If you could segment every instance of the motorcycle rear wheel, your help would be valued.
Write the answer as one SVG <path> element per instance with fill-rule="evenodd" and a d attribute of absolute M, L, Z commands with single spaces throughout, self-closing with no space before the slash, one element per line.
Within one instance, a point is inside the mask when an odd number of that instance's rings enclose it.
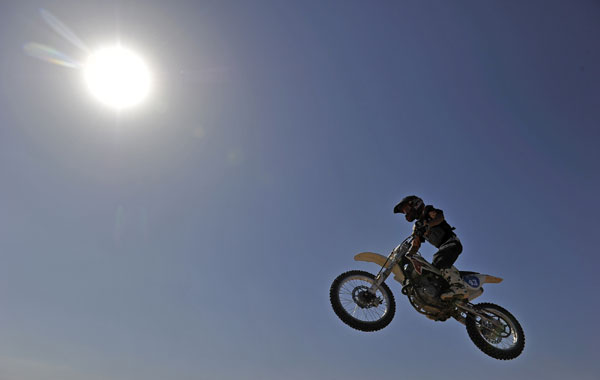
<path fill-rule="evenodd" d="M 475 315 L 469 315 L 466 320 L 466 327 L 470 338 L 479 349 L 488 355 L 496 359 L 503 360 L 510 360 L 516 358 L 522 353 L 525 343 L 525 338 L 523 330 L 517 319 L 509 312 L 500 306 L 490 303 L 481 303 L 474 306 L 477 310 L 491 320 L 495 321 L 496 327 L 487 320 Z"/>
<path fill-rule="evenodd" d="M 339 318 L 346 324 L 355 329 L 366 332 L 376 331 L 385 328 L 392 320 L 395 313 L 395 299 L 389 287 L 384 283 L 382 283 L 374 296 L 367 291 L 375 281 L 375 276 L 365 271 L 354 270 L 343 273 L 334 280 L 330 288 L 330 301 L 334 311 Z"/>

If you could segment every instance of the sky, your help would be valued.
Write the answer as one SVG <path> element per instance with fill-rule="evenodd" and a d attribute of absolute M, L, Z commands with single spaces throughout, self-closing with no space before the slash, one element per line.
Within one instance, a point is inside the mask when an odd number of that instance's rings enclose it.
<path fill-rule="evenodd" d="M 7 0 L 0 3 L 0 380 L 325 379 L 389 377 L 408 379 L 460 379 L 477 374 L 489 379 L 596 379 L 598 372 L 600 262 L 594 237 L 598 234 L 600 83 L 600 4 L 595 1 L 221 1 L 69 1 Z M 470 342 L 464 326 L 454 321 L 433 322 L 414 311 L 392 278 L 388 282 L 397 300 L 396 316 L 389 326 L 375 334 L 355 331 L 337 319 L 328 301 L 329 284 L 341 273 L 355 268 L 377 273 L 377 265 L 352 260 L 362 250 L 387 254 L 411 232 L 411 225 L 391 211 L 400 198 L 414 193 L 443 211 L 465 247 L 455 266 L 504 278 L 501 284 L 488 284 L 478 302 L 497 303 L 518 317 L 526 336 L 525 351 L 508 363 L 487 357 Z M 82 51 L 55 32 L 40 14 L 45 8 L 93 49 L 118 41 L 143 55 L 153 75 L 152 92 L 142 105 L 117 112 L 99 103 L 87 92 L 80 70 L 53 65 L 25 54 L 24 45 L 38 42 L 83 61 Z M 420 252 L 430 260 L 435 249 L 423 245 Z"/>

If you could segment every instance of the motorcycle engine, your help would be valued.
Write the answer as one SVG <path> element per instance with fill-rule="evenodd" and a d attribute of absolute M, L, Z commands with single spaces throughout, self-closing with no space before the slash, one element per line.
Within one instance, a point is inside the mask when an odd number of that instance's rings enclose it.
<path fill-rule="evenodd" d="M 433 275 L 425 275 L 417 278 L 414 285 L 414 290 L 420 302 L 427 304 L 422 306 L 426 308 L 429 306 L 439 310 L 444 308 L 444 305 L 439 297 L 443 288 L 444 284 L 443 280 Z"/>

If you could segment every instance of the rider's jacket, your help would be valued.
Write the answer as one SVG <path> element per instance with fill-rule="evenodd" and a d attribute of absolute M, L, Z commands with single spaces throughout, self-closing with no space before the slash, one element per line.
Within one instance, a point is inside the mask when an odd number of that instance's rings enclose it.
<path fill-rule="evenodd" d="M 450 240 L 457 237 L 453 232 L 454 228 L 449 225 L 446 220 L 437 225 L 430 228 L 428 233 L 425 233 L 425 229 L 423 228 L 423 224 L 430 221 L 432 219 L 429 214 L 431 211 L 435 211 L 439 215 L 443 215 L 443 211 L 435 208 L 431 205 L 425 206 L 422 214 L 415 224 L 414 228 L 419 236 L 438 248 Z"/>

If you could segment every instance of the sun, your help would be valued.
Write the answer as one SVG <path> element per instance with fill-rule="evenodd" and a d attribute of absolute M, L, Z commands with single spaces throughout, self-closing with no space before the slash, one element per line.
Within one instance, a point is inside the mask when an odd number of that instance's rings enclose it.
<path fill-rule="evenodd" d="M 148 67 L 140 57 L 132 51 L 119 45 L 103 48 L 91 54 L 84 67 L 84 76 L 87 85 L 92 94 L 102 103 L 118 110 L 131 107 L 139 104 L 146 98 L 149 92 L 151 83 L 151 77 Z"/>

